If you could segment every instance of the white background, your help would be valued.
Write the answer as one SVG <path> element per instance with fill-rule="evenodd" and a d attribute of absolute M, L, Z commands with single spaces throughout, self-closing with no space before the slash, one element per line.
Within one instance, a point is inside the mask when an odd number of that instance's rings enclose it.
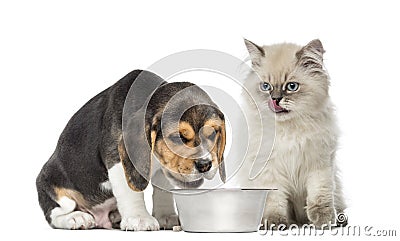
<path fill-rule="evenodd" d="M 343 180 L 349 205 L 348 214 L 351 225 L 372 225 L 377 229 L 397 229 L 400 236 L 399 225 L 399 148 L 400 122 L 398 100 L 400 87 L 399 70 L 399 8 L 394 1 L 344 1 L 197 1 L 108 1 L 0 1 L 0 12 L 1 148 L 1 235 L 15 239 L 20 236 L 44 240 L 94 239 L 98 240 L 123 239 L 127 240 L 160 239 L 182 239 L 236 238 L 277 239 L 278 235 L 267 237 L 254 234 L 196 234 L 164 232 L 130 233 L 102 230 L 74 232 L 50 229 L 44 219 L 38 204 L 34 182 L 36 176 L 55 148 L 58 137 L 68 120 L 85 102 L 133 69 L 145 68 L 161 58 L 179 51 L 202 48 L 219 50 L 243 59 L 247 56 L 242 37 L 247 38 L 259 44 L 269 44 L 285 41 L 304 44 L 315 38 L 321 39 L 326 50 L 325 63 L 332 79 L 331 96 L 337 107 L 337 113 L 342 134 L 337 158 L 343 173 Z M 327 235 L 329 239 L 337 238 Z"/>

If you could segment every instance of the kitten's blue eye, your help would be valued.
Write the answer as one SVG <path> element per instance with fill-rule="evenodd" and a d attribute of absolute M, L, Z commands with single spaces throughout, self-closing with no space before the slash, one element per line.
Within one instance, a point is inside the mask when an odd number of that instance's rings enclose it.
<path fill-rule="evenodd" d="M 269 83 L 265 82 L 264 82 L 262 83 L 261 83 L 260 87 L 262 91 L 270 91 L 271 89 L 271 85 Z"/>
<path fill-rule="evenodd" d="M 298 90 L 299 86 L 299 84 L 295 82 L 289 82 L 286 87 L 288 91 L 294 91 Z"/>

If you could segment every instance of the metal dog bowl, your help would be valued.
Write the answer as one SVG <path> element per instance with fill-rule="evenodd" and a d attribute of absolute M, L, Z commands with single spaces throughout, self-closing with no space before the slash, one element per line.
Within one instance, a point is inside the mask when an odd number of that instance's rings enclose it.
<path fill-rule="evenodd" d="M 262 217 L 268 192 L 273 189 L 215 189 L 211 190 L 205 189 L 174 189 L 173 191 L 175 200 L 182 229 L 189 232 L 254 232 L 258 230 Z"/>

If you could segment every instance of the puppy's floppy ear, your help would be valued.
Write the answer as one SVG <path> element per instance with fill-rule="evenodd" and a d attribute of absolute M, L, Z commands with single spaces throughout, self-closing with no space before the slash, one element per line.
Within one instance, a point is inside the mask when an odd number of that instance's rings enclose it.
<path fill-rule="evenodd" d="M 151 149 L 150 154 L 150 167 L 153 163 L 153 157 L 155 145 L 158 133 L 161 132 L 161 124 L 160 122 L 161 118 L 161 114 L 158 114 L 153 117 L 151 125 L 149 128 L 150 130 L 150 135 L 148 138 L 150 142 Z"/>
<path fill-rule="evenodd" d="M 147 186 L 150 180 L 151 172 L 151 148 L 148 143 L 147 138 L 150 129 L 148 123 L 144 126 L 135 121 L 135 117 L 130 120 L 129 119 L 128 128 L 129 131 L 123 133 L 123 139 L 119 145 L 119 150 L 125 150 L 126 154 L 125 158 L 121 158 L 127 180 L 130 187 L 135 190 L 140 191 L 144 190 Z M 135 115 L 142 116 L 139 110 Z M 119 156 L 121 157 L 121 151 Z"/>
<path fill-rule="evenodd" d="M 132 121 L 129 124 L 130 133 L 125 133 L 123 141 L 120 144 L 119 149 L 124 150 L 127 154 L 125 158 L 120 158 L 122 159 L 125 172 L 128 183 L 132 189 L 140 191 L 144 190 L 147 186 L 151 178 L 153 161 L 153 155 L 156 139 L 159 129 L 159 119 L 156 115 L 150 123 L 146 123 L 144 129 L 143 126 L 138 126 L 138 122 Z M 142 116 L 139 110 L 139 112 L 135 114 Z M 137 120 L 135 117 L 131 120 Z M 124 148 L 127 146 L 132 148 Z"/>
<path fill-rule="evenodd" d="M 226 136 L 225 123 L 223 120 L 221 127 L 220 134 L 218 138 L 217 147 L 218 148 L 217 152 L 219 168 L 219 174 L 222 181 L 223 182 L 225 183 L 226 181 L 226 174 L 224 162 L 224 156 L 223 156 L 225 148 L 226 142 Z"/>
<path fill-rule="evenodd" d="M 145 189 L 147 186 L 152 174 L 151 170 L 152 164 L 152 150 L 154 147 L 154 142 L 155 134 L 151 135 L 152 119 L 146 117 L 146 110 L 152 107 L 149 105 L 150 99 L 154 92 L 164 81 L 162 78 L 148 71 L 142 71 L 139 76 L 135 79 L 134 83 L 126 96 L 123 110 L 122 125 L 122 137 L 119 144 L 120 157 L 123 165 L 127 181 L 129 185 L 132 189 L 140 191 Z"/>

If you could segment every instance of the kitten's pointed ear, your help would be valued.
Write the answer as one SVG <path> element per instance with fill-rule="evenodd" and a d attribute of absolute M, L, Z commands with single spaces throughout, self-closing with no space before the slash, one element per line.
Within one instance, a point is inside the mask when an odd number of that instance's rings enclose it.
<path fill-rule="evenodd" d="M 322 57 L 322 56 L 325 52 L 325 51 L 321 42 L 319 39 L 315 39 L 311 41 L 306 45 L 299 51 L 296 53 L 296 57 L 299 59 L 307 52 L 311 52 L 318 55 Z"/>
<path fill-rule="evenodd" d="M 265 56 L 265 52 L 263 48 L 250 41 L 246 39 L 244 39 L 245 44 L 248 51 L 249 52 L 252 63 L 254 65 L 260 66 L 261 60 L 261 58 Z"/>
<path fill-rule="evenodd" d="M 323 55 L 325 51 L 320 40 L 319 39 L 315 39 L 310 42 L 302 48 L 296 53 L 297 61 L 298 59 L 298 64 L 306 69 L 313 70 L 319 70 L 323 68 Z"/>
<path fill-rule="evenodd" d="M 305 46 L 305 48 L 312 49 L 316 50 L 317 51 L 322 55 L 322 54 L 326 52 L 325 51 L 321 42 L 319 39 L 315 39 L 311 41 Z"/>

